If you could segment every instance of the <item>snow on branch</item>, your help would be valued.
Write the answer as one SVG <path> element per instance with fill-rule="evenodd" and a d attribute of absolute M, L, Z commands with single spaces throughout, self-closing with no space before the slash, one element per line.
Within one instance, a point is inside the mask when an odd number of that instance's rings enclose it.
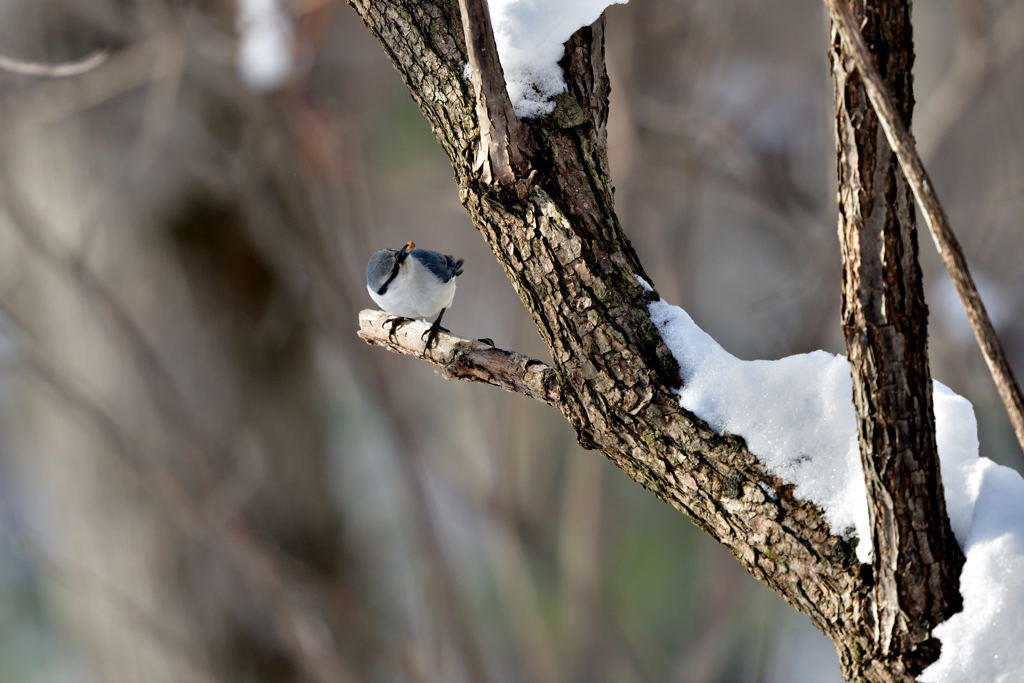
<path fill-rule="evenodd" d="M 516 113 L 520 117 L 529 118 L 551 113 L 554 108 L 553 98 L 566 89 L 564 76 L 558 63 L 564 53 L 564 43 L 578 30 L 595 22 L 606 8 L 614 4 L 623 4 L 629 0 L 490 0 L 490 14 L 498 51 L 507 83 L 508 93 Z"/>
<path fill-rule="evenodd" d="M 481 341 L 469 340 L 443 332 L 438 334 L 436 344 L 429 349 L 425 348 L 424 336 L 429 327 L 428 323 L 421 321 L 402 322 L 399 318 L 378 310 L 367 309 L 360 312 L 358 336 L 370 345 L 384 347 L 394 352 L 417 357 L 439 368 L 443 379 L 480 382 L 525 395 L 550 405 L 557 405 L 561 392 L 556 371 L 542 362 L 516 352 L 500 349 Z M 389 329 L 395 321 L 394 333 Z"/>
<path fill-rule="evenodd" d="M 773 360 L 745 361 L 730 355 L 684 311 L 661 300 L 649 304 L 650 316 L 679 363 L 684 383 L 679 393 L 680 405 L 711 425 L 716 432 L 740 435 L 771 473 L 796 486 L 795 495 L 820 505 L 834 533 L 854 532 L 858 536 L 857 559 L 869 563 L 872 551 L 864 475 L 859 457 L 849 366 L 846 357 L 820 351 Z M 1018 646 L 1024 625 L 1019 607 L 1024 599 L 1024 480 L 1016 471 L 979 456 L 977 425 L 972 403 L 936 380 L 933 384 L 937 441 L 947 510 L 954 533 L 967 558 L 959 581 L 965 608 L 933 630 L 943 643 L 942 655 L 920 678 L 928 683 L 959 683 L 974 680 L 1024 680 L 1024 651 Z"/>

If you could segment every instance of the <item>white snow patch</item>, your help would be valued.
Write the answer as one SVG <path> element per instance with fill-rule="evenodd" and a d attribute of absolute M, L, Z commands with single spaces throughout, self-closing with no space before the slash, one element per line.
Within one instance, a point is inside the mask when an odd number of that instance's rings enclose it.
<path fill-rule="evenodd" d="M 973 509 L 973 517 L 964 550 L 966 561 L 959 581 L 965 609 L 934 629 L 932 633 L 942 641 L 942 656 L 918 678 L 924 683 L 966 683 L 976 681 L 989 681 L 993 683 L 1016 683 L 1024 679 L 1024 580 L 1024 480 L 1015 470 L 998 465 L 986 458 L 979 458 L 969 470 Z M 947 501 L 951 494 L 947 486 Z"/>
<path fill-rule="evenodd" d="M 516 114 L 523 119 L 550 113 L 554 108 L 553 97 L 566 89 L 563 74 L 558 63 L 564 53 L 564 43 L 579 29 L 589 25 L 598 19 L 605 8 L 613 4 L 624 4 L 629 0 L 489 0 L 491 19 L 500 60 L 505 76 L 508 93 Z"/>
<path fill-rule="evenodd" d="M 822 351 L 787 357 L 777 361 L 743 361 L 731 355 L 695 324 L 684 310 L 661 301 L 650 304 L 649 312 L 680 365 L 684 384 L 679 393 L 680 404 L 708 423 L 716 432 L 740 435 L 771 472 L 796 486 L 796 495 L 821 505 L 831 529 L 845 536 L 855 532 L 861 540 L 856 550 L 860 561 L 870 561 L 870 540 L 866 495 L 858 451 L 849 367 L 846 358 Z"/>
<path fill-rule="evenodd" d="M 835 534 L 857 533 L 859 561 L 870 562 L 871 553 L 866 491 L 858 450 L 849 365 L 846 357 L 820 351 L 769 361 L 743 361 L 731 355 L 695 324 L 683 309 L 659 301 L 649 304 L 649 312 L 680 365 L 684 387 L 678 392 L 681 406 L 697 415 L 719 432 L 740 435 L 772 473 L 795 485 L 795 495 L 819 504 Z M 937 381 L 933 386 L 936 429 L 942 477 L 952 529 L 967 558 L 960 580 L 965 608 L 933 631 L 943 644 L 942 657 L 920 676 L 925 683 L 951 683 L 1024 681 L 1024 559 L 1024 479 L 1015 471 L 978 456 L 977 424 L 971 403 Z"/>
<path fill-rule="evenodd" d="M 236 19 L 236 27 L 239 33 L 239 49 L 237 57 L 237 66 L 240 77 L 248 89 L 262 93 L 274 91 L 281 87 L 292 73 L 294 30 L 291 20 L 278 0 L 239 0 Z"/>

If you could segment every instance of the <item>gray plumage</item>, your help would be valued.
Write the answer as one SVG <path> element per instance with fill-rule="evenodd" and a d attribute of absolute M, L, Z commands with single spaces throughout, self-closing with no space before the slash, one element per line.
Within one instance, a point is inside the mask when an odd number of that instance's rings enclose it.
<path fill-rule="evenodd" d="M 381 293 L 378 291 L 384 286 L 392 271 L 397 257 L 400 251 L 392 249 L 386 249 L 375 252 L 370 258 L 367 265 L 366 274 L 368 287 L 375 292 Z"/>
<path fill-rule="evenodd" d="M 439 252 L 423 249 L 416 249 L 412 243 L 408 243 L 405 248 L 380 250 L 371 256 L 367 265 L 367 289 L 372 299 L 384 310 L 395 315 L 410 318 L 427 318 L 441 315 L 453 300 L 455 288 L 455 278 L 461 274 L 463 261 Z"/>

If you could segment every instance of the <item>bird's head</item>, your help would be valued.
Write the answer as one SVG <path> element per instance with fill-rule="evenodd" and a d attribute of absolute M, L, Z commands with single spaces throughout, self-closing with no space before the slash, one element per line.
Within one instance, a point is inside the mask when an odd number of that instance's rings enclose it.
<path fill-rule="evenodd" d="M 367 265 L 367 285 L 379 294 L 383 295 L 392 281 L 397 275 L 401 266 L 415 247 L 414 242 L 410 241 L 398 249 L 385 249 L 378 251 L 372 255 Z"/>
<path fill-rule="evenodd" d="M 396 253 L 396 258 L 399 263 L 403 262 L 408 256 L 415 248 L 415 243 L 412 241 L 408 241 L 400 248 L 396 250 L 391 250 Z"/>

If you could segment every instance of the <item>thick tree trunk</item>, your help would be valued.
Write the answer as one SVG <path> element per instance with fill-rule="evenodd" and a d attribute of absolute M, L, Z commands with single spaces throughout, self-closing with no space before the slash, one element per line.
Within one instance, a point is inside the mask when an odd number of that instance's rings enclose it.
<path fill-rule="evenodd" d="M 551 370 L 516 360 L 508 382 L 496 381 L 491 370 L 504 361 L 469 341 L 450 338 L 424 358 L 444 368 L 447 376 L 485 381 L 509 388 L 517 384 L 558 407 L 576 430 L 581 445 L 599 449 L 637 482 L 679 510 L 731 550 L 747 570 L 774 589 L 834 640 L 846 677 L 870 680 L 905 680 L 916 665 L 901 662 L 903 640 L 892 641 L 876 628 L 871 568 L 857 565 L 849 542 L 832 535 L 817 508 L 792 496 L 792 487 L 769 475 L 739 438 L 714 433 L 705 423 L 681 410 L 672 390 L 680 384 L 679 368 L 647 314 L 647 304 L 658 295 L 645 289 L 636 278 L 649 280 L 616 218 L 605 150 L 609 82 L 604 68 L 603 20 L 579 31 L 569 42 L 562 62 L 568 86 L 551 115 L 524 122 L 525 167 L 512 169 L 513 178 L 493 183 L 494 174 L 480 173 L 481 125 L 477 122 L 480 82 L 462 77 L 467 58 L 458 4 L 444 0 L 406 3 L 395 0 L 349 0 L 392 59 L 452 163 L 462 202 L 499 260 L 549 348 L 554 366 Z M 364 316 L 364 339 L 410 352 L 415 346 L 375 336 L 373 315 Z"/>
<path fill-rule="evenodd" d="M 962 607 L 957 587 L 963 558 L 949 525 L 939 472 L 927 351 L 927 314 L 918 257 L 913 196 L 835 27 L 830 57 L 835 90 L 839 201 L 839 233 L 843 259 L 842 320 L 852 373 L 861 457 L 867 484 L 874 554 L 871 608 L 866 615 L 875 631 L 875 648 L 866 656 L 886 662 L 886 666 L 915 676 L 937 657 L 939 644 L 930 634 L 931 628 Z M 862 32 L 906 124 L 910 123 L 913 106 L 912 77 L 913 47 L 909 0 L 867 0 L 857 16 L 863 17 Z"/>

